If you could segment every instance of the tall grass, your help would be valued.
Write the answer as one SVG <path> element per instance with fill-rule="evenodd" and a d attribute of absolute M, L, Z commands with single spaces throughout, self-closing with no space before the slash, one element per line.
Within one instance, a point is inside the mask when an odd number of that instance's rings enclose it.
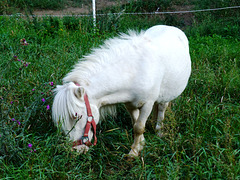
<path fill-rule="evenodd" d="M 155 135 L 154 128 L 154 122 L 148 120 L 145 135 L 147 143 L 140 156 L 133 161 L 128 161 L 124 155 L 129 152 L 133 139 L 129 116 L 121 105 L 119 105 L 117 119 L 110 117 L 99 124 L 97 128 L 98 144 L 86 154 L 79 154 L 71 151 L 70 143 L 63 133 L 53 126 L 51 117 L 52 91 L 56 84 L 61 84 L 61 80 L 77 61 L 93 47 L 100 45 L 104 40 L 115 35 L 120 31 L 125 32 L 128 28 L 145 29 L 155 24 L 164 23 L 156 19 L 150 22 L 146 19 L 129 16 L 125 16 L 113 21 L 99 22 L 98 29 L 92 30 L 91 19 L 70 17 L 62 19 L 46 17 L 42 19 L 21 19 L 17 17 L 0 17 L 0 79 L 0 178 L 5 179 L 95 179 L 240 179 L 240 108 L 239 94 L 240 80 L 240 60 L 239 49 L 240 43 L 238 35 L 239 23 L 232 26 L 223 27 L 221 23 L 213 22 L 211 34 L 206 32 L 206 24 L 196 24 L 191 28 L 184 28 L 190 40 L 190 51 L 192 59 L 192 74 L 188 86 L 182 95 L 172 102 L 166 113 L 164 124 L 164 137 L 160 138 Z M 23 43 L 24 37 L 28 44 Z M 238 22 L 239 18 L 233 21 Z"/>

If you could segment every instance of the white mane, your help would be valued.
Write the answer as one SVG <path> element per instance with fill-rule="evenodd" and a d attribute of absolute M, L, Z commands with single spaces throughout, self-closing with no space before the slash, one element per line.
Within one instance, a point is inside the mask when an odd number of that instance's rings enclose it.
<path fill-rule="evenodd" d="M 71 72 L 67 74 L 65 78 L 63 80 L 64 83 L 69 82 L 75 81 L 78 82 L 85 82 L 87 78 L 89 80 L 89 76 L 93 76 L 95 74 L 106 70 L 106 66 L 109 65 L 117 63 L 120 60 L 117 57 L 121 56 L 122 52 L 124 52 L 127 48 L 127 50 L 132 49 L 140 43 L 140 42 L 144 39 L 140 37 L 143 37 L 144 31 L 142 31 L 139 33 L 135 31 L 129 30 L 127 34 L 121 33 L 119 37 L 116 37 L 106 40 L 103 45 L 98 48 L 93 49 L 91 53 L 91 54 L 85 56 L 81 59 L 79 61 Z M 120 59 L 123 60 L 127 60 L 125 59 Z"/>
<path fill-rule="evenodd" d="M 62 86 L 57 86 L 57 87 L 54 92 L 55 94 L 55 100 L 53 104 L 53 110 L 52 108 L 54 123 L 57 124 L 58 124 L 60 121 L 65 128 L 65 131 L 69 131 L 73 125 L 74 122 L 70 120 L 72 115 L 72 117 L 75 116 L 76 112 L 78 112 L 78 108 L 82 106 L 83 106 L 79 101 L 74 94 L 74 90 L 76 89 L 73 84 L 67 83 L 69 84 L 65 84 Z"/>

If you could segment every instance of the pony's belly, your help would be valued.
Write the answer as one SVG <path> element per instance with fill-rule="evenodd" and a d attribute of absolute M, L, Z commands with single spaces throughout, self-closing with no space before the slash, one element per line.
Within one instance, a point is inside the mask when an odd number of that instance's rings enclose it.
<path fill-rule="evenodd" d="M 173 81 L 172 82 L 167 84 L 163 87 L 161 88 L 157 102 L 169 102 L 173 100 L 179 96 L 183 92 L 186 87 L 188 82 L 189 76 L 185 78 L 185 79 Z"/>

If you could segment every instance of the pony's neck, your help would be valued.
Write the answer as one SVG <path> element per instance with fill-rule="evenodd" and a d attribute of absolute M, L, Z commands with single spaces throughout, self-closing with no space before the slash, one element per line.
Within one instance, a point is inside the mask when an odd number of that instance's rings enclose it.
<path fill-rule="evenodd" d="M 94 78 L 94 77 L 88 81 L 82 82 L 83 84 L 84 89 L 85 89 L 91 103 L 92 104 L 96 105 L 99 108 L 109 105 L 114 105 L 114 104 L 127 102 L 129 101 L 131 97 L 129 92 L 120 88 L 117 86 L 116 85 L 117 83 L 112 78 L 101 76 L 101 80 L 96 80 L 99 78 Z M 106 75 L 107 75 L 107 73 L 103 73 Z"/>

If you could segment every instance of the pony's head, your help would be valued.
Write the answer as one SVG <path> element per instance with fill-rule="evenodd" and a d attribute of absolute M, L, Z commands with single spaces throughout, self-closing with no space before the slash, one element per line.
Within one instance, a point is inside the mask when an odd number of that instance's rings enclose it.
<path fill-rule="evenodd" d="M 83 137 L 88 118 L 88 114 L 85 102 L 84 100 L 85 90 L 82 86 L 79 86 L 72 82 L 62 85 L 58 85 L 55 90 L 55 95 L 52 108 L 52 115 L 55 125 L 59 126 L 63 129 L 64 133 L 69 135 L 71 141 L 77 141 Z M 97 107 L 94 105 L 90 105 L 91 111 L 96 123 L 98 123 L 99 119 L 99 113 Z M 79 151 L 84 151 L 88 149 L 88 147 L 85 144 L 73 147 Z M 92 140 L 93 134 L 92 129 L 90 129 L 88 133 L 88 136 L 90 142 Z"/>

